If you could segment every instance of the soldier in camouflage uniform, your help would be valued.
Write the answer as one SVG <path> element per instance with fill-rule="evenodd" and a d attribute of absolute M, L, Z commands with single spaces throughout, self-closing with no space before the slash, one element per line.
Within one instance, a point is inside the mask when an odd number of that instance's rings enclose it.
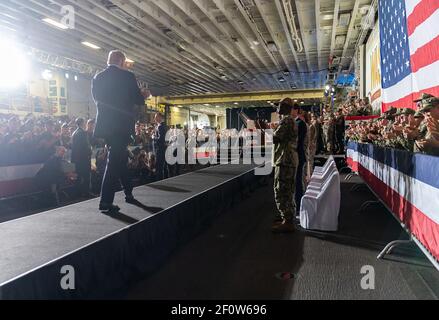
<path fill-rule="evenodd" d="M 298 163 L 297 143 L 298 137 L 298 131 L 295 122 L 298 112 L 293 106 L 293 101 L 289 98 L 285 98 L 279 104 L 278 109 L 281 119 L 278 126 L 273 133 L 273 141 L 274 145 L 273 156 L 273 164 L 275 168 L 274 189 L 275 200 L 278 210 L 275 222 L 272 227 L 272 232 L 294 232 L 293 218 L 296 211 L 296 205 L 294 200 L 295 180 Z"/>
<path fill-rule="evenodd" d="M 326 144 L 325 147 L 327 152 L 331 153 L 329 154 L 334 154 L 335 144 L 335 122 L 334 115 L 331 113 L 325 120 L 323 127 L 324 140 Z"/>
<path fill-rule="evenodd" d="M 419 108 L 419 112 L 423 113 L 425 117 L 424 121 L 422 122 L 419 130 L 419 134 L 416 138 L 415 144 L 414 151 L 417 152 L 427 153 L 433 155 L 439 155 L 438 141 L 435 135 L 439 133 L 434 133 L 429 130 L 428 123 L 429 119 L 434 119 L 436 122 L 439 121 L 439 98 L 433 96 L 429 94 L 424 93 L 419 100 L 414 101 L 420 103 Z"/>

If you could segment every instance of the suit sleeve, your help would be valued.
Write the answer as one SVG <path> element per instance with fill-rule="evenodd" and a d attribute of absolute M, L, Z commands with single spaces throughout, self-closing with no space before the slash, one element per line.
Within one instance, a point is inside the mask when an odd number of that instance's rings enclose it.
<path fill-rule="evenodd" d="M 299 123 L 298 140 L 298 145 L 300 146 L 304 144 L 307 132 L 307 130 L 306 126 L 304 122 L 300 121 Z"/>
<path fill-rule="evenodd" d="M 95 101 L 96 105 L 98 101 L 102 101 L 102 89 L 100 85 L 100 81 L 95 77 L 92 81 L 92 92 L 93 100 Z"/>
<path fill-rule="evenodd" d="M 142 94 L 141 91 L 138 86 L 136 78 L 134 74 L 131 74 L 132 79 L 131 80 L 131 88 L 132 86 L 131 92 L 132 90 L 133 105 L 140 106 L 144 105 L 145 101 L 145 99 Z"/>

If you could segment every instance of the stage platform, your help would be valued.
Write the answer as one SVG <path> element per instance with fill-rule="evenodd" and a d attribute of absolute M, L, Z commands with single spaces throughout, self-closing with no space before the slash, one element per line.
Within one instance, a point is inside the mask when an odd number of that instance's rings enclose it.
<path fill-rule="evenodd" d="M 122 208 L 118 215 L 105 215 L 98 211 L 98 198 L 0 224 L 0 299 L 59 299 L 98 298 L 105 297 L 123 287 L 137 274 L 144 274 L 157 268 L 174 249 L 203 230 L 216 215 L 235 200 L 240 201 L 240 196 L 243 191 L 262 177 L 254 175 L 254 165 L 227 164 L 212 167 L 134 189 L 134 195 L 139 201 L 138 205 L 125 204 L 123 192 L 117 194 L 115 203 Z M 63 266 L 72 266 L 74 271 L 75 290 L 63 290 L 60 284 L 65 274 L 60 273 Z"/>

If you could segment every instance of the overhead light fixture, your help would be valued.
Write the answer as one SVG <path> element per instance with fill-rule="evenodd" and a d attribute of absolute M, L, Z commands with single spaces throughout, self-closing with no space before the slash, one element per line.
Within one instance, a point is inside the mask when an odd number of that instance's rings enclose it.
<path fill-rule="evenodd" d="M 285 80 L 283 77 L 280 77 L 279 76 L 278 81 L 282 83 L 286 81 Z"/>
<path fill-rule="evenodd" d="M 43 79 L 48 81 L 52 79 L 53 77 L 52 71 L 47 69 L 42 72 L 42 77 Z"/>
<path fill-rule="evenodd" d="M 70 77 L 69 73 L 65 73 L 65 78 L 67 79 L 71 78 Z"/>
<path fill-rule="evenodd" d="M 9 42 L 8 40 L 0 39 L 0 88 L 15 88 L 26 83 L 29 78 L 30 69 L 29 60 L 28 58 L 14 42 Z"/>
<path fill-rule="evenodd" d="M 257 40 L 254 40 L 252 43 L 256 46 L 257 46 L 261 43 Z"/>
<path fill-rule="evenodd" d="M 75 82 L 76 81 L 78 81 L 78 76 L 76 74 L 74 77 Z"/>
<path fill-rule="evenodd" d="M 306 102 L 302 101 L 299 103 L 303 104 Z"/>
<path fill-rule="evenodd" d="M 209 104 L 204 104 L 204 106 L 209 107 L 211 105 Z"/>
<path fill-rule="evenodd" d="M 59 29 L 64 30 L 68 29 L 68 26 L 65 25 L 59 22 L 54 20 L 55 19 L 47 18 L 43 18 L 42 21 L 46 22 L 46 23 L 51 25 L 54 26 Z"/>
<path fill-rule="evenodd" d="M 298 100 L 296 99 L 294 99 L 294 102 L 298 102 Z"/>
<path fill-rule="evenodd" d="M 235 102 L 234 105 L 239 105 L 239 103 L 237 102 Z"/>
<path fill-rule="evenodd" d="M 278 50 L 277 45 L 273 42 L 269 42 L 268 41 L 267 46 L 269 50 L 269 51 L 273 52 L 277 52 Z"/>
<path fill-rule="evenodd" d="M 244 82 L 241 80 L 239 80 L 238 83 L 240 85 L 244 85 Z"/>
<path fill-rule="evenodd" d="M 219 104 L 218 106 L 217 104 L 216 108 L 220 108 Z"/>
<path fill-rule="evenodd" d="M 84 42 L 80 42 L 85 46 L 86 46 L 95 50 L 97 50 L 101 49 L 100 47 L 94 44 L 87 41 L 82 41 Z"/>

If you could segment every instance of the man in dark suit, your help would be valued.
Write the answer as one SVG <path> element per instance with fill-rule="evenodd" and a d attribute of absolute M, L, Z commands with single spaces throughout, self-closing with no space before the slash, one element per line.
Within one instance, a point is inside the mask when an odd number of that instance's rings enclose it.
<path fill-rule="evenodd" d="M 126 197 L 127 203 L 134 203 L 135 200 L 132 194 L 133 187 L 129 177 L 127 165 L 128 159 L 128 154 L 127 147 L 134 133 L 135 124 L 136 106 L 140 106 L 144 105 L 145 97 L 150 94 L 139 89 L 135 75 L 125 69 L 126 59 L 125 54 L 120 51 L 112 51 L 109 55 L 106 69 L 95 76 L 92 82 L 92 91 L 93 97 L 97 106 L 97 117 L 94 137 L 105 139 L 109 149 L 108 160 L 102 184 L 101 195 L 100 210 L 106 212 L 116 212 L 121 209 L 113 204 L 115 193 L 120 183 L 122 184 Z"/>
<path fill-rule="evenodd" d="M 156 129 L 154 135 L 154 142 L 156 157 L 156 180 L 162 180 L 169 177 L 168 166 L 165 158 L 166 150 L 166 138 L 167 128 L 160 113 L 156 113 L 154 120 L 156 124 Z"/>
<path fill-rule="evenodd" d="M 296 123 L 298 130 L 298 138 L 297 149 L 299 161 L 297 170 L 295 183 L 296 183 L 295 195 L 296 209 L 297 213 L 301 212 L 300 211 L 301 200 L 304 193 L 305 183 L 304 167 L 307 160 L 306 156 L 307 144 L 307 125 L 305 121 L 304 115 L 304 111 L 296 104 L 294 108 L 299 110 L 298 116 L 296 119 Z"/>
<path fill-rule="evenodd" d="M 75 165 L 75 169 L 78 176 L 78 185 L 81 195 L 86 197 L 90 196 L 91 163 L 91 147 L 89 142 L 87 133 L 85 130 L 85 120 L 81 118 L 76 119 L 77 130 L 73 133 L 72 138 L 72 147 L 71 162 Z"/>

